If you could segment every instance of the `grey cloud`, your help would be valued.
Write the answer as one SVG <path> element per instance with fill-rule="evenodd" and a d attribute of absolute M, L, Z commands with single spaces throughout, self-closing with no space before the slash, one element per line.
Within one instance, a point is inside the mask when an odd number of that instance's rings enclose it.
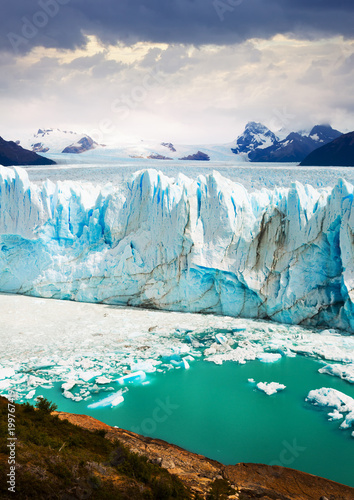
<path fill-rule="evenodd" d="M 346 37 L 354 37 L 354 4 L 352 0 L 265 0 L 105 0 L 99 2 L 95 0 L 16 0 L 3 6 L 0 21 L 0 49 L 10 51 L 14 49 L 25 52 L 38 45 L 48 47 L 73 48 L 84 44 L 84 33 L 96 35 L 103 41 L 113 43 L 120 41 L 130 44 L 137 41 L 193 44 L 198 45 L 207 43 L 228 44 L 239 42 L 254 37 L 268 38 L 278 33 L 293 33 L 299 36 L 311 39 L 319 36 L 340 34 Z"/>
<path fill-rule="evenodd" d="M 354 54 L 352 54 L 348 57 L 347 57 L 340 67 L 337 69 L 336 74 L 340 74 L 344 75 L 349 74 L 354 70 Z"/>

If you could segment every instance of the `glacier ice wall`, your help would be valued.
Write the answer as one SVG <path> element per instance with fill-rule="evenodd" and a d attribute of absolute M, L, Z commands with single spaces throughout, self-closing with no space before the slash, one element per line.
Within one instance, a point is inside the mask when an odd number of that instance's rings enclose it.
<path fill-rule="evenodd" d="M 249 194 L 241 184 L 233 183 L 215 172 L 194 181 L 182 175 L 173 180 L 154 170 L 139 171 L 124 189 L 109 185 L 102 187 L 66 181 L 55 184 L 49 181 L 39 185 L 29 182 L 25 170 L 0 167 L 0 291 L 61 299 L 156 308 L 168 310 L 211 313 L 254 318 L 265 318 L 286 323 L 336 327 L 354 331 L 354 229 L 353 186 L 340 179 L 334 188 L 319 191 L 296 182 L 290 189 L 263 190 Z"/>

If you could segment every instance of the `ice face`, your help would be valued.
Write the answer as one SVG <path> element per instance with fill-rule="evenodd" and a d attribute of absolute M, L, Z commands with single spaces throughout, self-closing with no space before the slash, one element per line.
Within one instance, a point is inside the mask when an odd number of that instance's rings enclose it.
<path fill-rule="evenodd" d="M 290 189 L 261 190 L 250 194 L 242 185 L 231 182 L 216 172 L 193 181 L 182 174 L 173 180 L 153 169 L 137 173 L 125 187 L 81 185 L 74 182 L 47 182 L 37 185 L 30 182 L 24 170 L 0 168 L 0 290 L 43 297 L 112 304 L 149 307 L 167 310 L 212 313 L 253 318 L 267 318 L 284 323 L 311 325 L 327 325 L 354 331 L 353 303 L 354 275 L 352 233 L 354 229 L 353 186 L 341 180 L 333 189 L 318 190 L 295 182 Z"/>

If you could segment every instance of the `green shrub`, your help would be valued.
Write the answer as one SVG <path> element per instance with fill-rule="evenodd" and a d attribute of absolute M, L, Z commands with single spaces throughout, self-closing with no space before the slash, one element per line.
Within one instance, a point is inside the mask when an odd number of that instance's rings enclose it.
<path fill-rule="evenodd" d="M 44 413 L 48 413 L 49 414 L 57 410 L 58 406 L 45 398 L 39 398 L 37 399 L 36 408 L 39 410 Z"/>
<path fill-rule="evenodd" d="M 232 488 L 231 487 L 228 481 L 224 479 L 216 479 L 212 484 L 210 491 L 207 496 L 207 500 L 223 500 L 227 499 L 229 495 L 231 495 L 235 493 L 234 489 Z"/>

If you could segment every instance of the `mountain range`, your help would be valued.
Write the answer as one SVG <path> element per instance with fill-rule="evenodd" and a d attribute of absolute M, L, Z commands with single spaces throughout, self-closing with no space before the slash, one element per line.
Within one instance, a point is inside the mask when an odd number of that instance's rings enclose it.
<path fill-rule="evenodd" d="M 161 142 L 137 141 L 133 143 L 124 143 L 118 142 L 108 146 L 98 143 L 88 135 L 71 131 L 63 131 L 59 129 L 40 129 L 35 133 L 25 137 L 15 143 L 11 143 L 3 140 L 0 150 L 1 157 L 0 163 L 6 166 L 23 164 L 32 165 L 48 164 L 42 155 L 45 154 L 62 163 L 90 162 L 114 162 L 118 160 L 135 159 L 186 161 L 261 162 L 271 163 L 294 162 L 305 162 L 308 155 L 342 137 L 342 133 L 328 125 L 317 125 L 307 132 L 287 132 L 281 131 L 276 134 L 264 125 L 256 122 L 249 122 L 243 131 L 233 143 L 215 145 L 178 145 L 171 142 Z M 329 159 L 313 160 L 323 164 L 340 165 L 349 163 L 354 164 L 349 151 L 346 158 L 337 157 L 344 151 L 331 149 L 336 158 Z M 325 158 L 328 150 L 324 150 Z M 349 149 L 353 146 L 348 145 Z"/>
<path fill-rule="evenodd" d="M 299 132 L 291 132 L 282 140 L 278 137 L 269 129 L 260 123 L 250 122 L 246 125 L 244 132 L 236 139 L 236 145 L 231 150 L 236 154 L 241 154 L 247 156 L 247 159 L 252 162 L 300 162 L 306 158 L 311 152 L 341 136 L 343 134 L 329 125 L 315 125 L 308 134 Z"/>

